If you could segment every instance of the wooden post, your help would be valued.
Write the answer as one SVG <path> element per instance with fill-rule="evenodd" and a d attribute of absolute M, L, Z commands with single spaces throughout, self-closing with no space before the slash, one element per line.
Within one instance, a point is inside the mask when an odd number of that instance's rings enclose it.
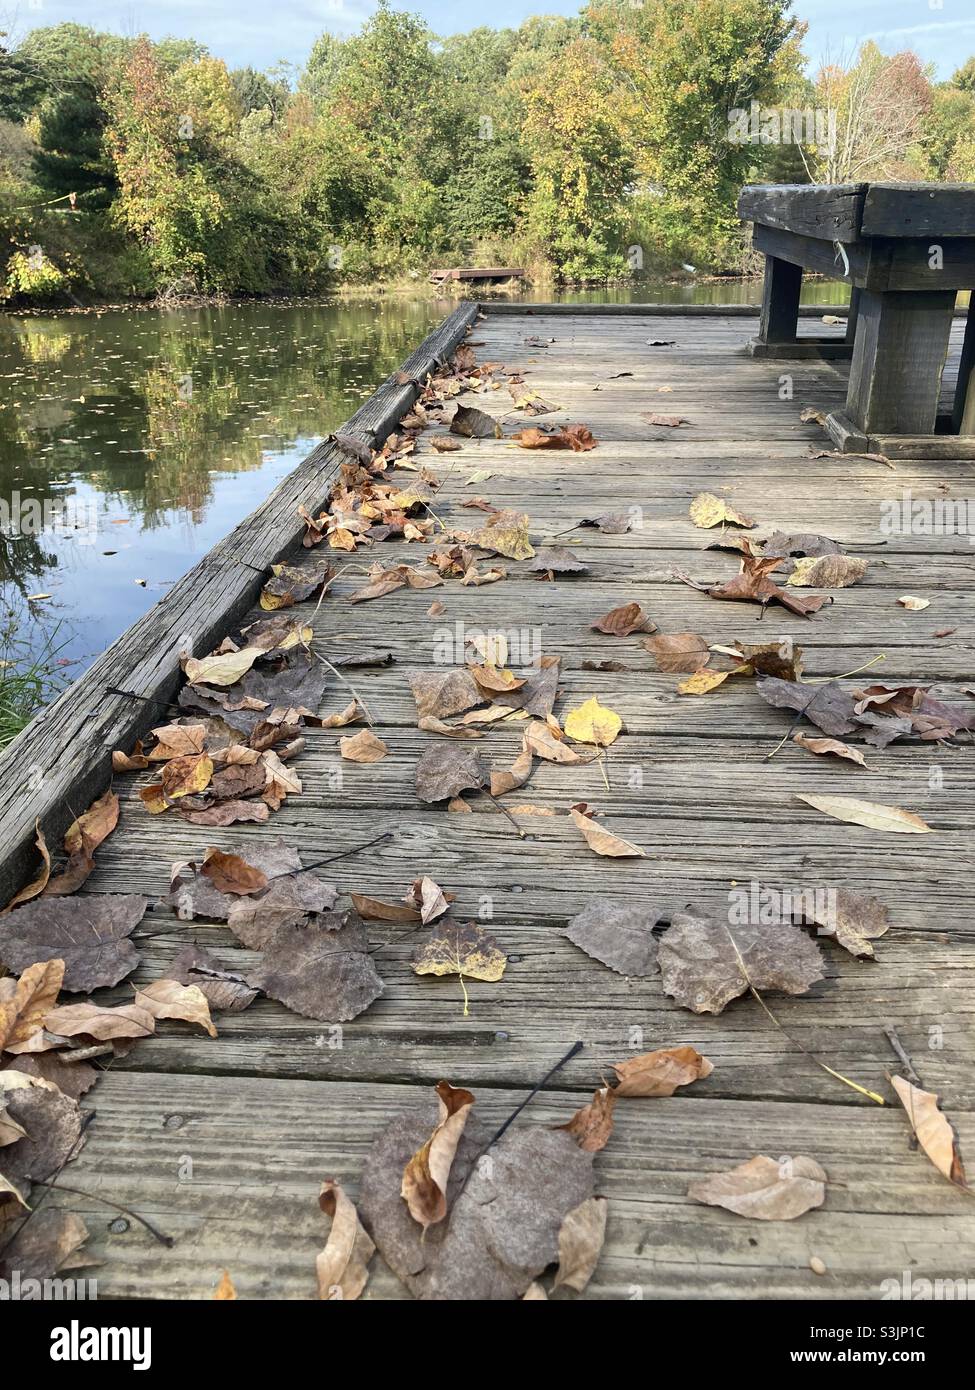
<path fill-rule="evenodd" d="M 855 286 L 851 286 L 849 307 L 845 337 L 845 342 L 852 347 L 855 341 L 857 324 L 859 316 L 860 289 Z"/>
<path fill-rule="evenodd" d="M 975 316 L 970 303 L 964 336 L 954 400 L 953 415 L 953 431 L 961 435 L 975 435 Z"/>
<path fill-rule="evenodd" d="M 803 272 L 801 266 L 766 254 L 763 294 L 759 333 L 759 340 L 764 343 L 793 343 L 796 339 L 801 285 Z"/>
<path fill-rule="evenodd" d="M 847 416 L 867 434 L 932 435 L 935 429 L 942 372 L 947 353 L 955 296 L 955 290 L 879 292 L 862 290 L 858 306 L 858 327 L 854 344 L 847 400 Z"/>

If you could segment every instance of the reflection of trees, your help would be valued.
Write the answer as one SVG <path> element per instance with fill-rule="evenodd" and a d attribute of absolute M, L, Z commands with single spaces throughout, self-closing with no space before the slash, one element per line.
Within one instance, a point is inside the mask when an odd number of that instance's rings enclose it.
<path fill-rule="evenodd" d="M 177 511 L 200 521 L 213 497 L 213 474 L 259 469 L 265 449 L 289 448 L 299 440 L 324 436 L 352 412 L 372 387 L 397 366 L 440 314 L 432 304 L 388 301 L 286 307 L 258 303 L 160 313 L 135 312 L 0 323 L 0 481 L 4 496 L 18 488 L 43 502 L 71 490 L 65 479 L 83 478 L 104 495 L 124 497 L 125 508 L 152 529 Z M 36 561 L 17 552 L 10 563 L 22 573 L 37 573 L 48 562 L 39 552 Z"/>

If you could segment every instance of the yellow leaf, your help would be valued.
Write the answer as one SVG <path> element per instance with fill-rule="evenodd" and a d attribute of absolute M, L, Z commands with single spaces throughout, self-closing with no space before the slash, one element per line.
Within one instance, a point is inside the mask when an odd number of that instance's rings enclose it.
<path fill-rule="evenodd" d="M 690 504 L 689 513 L 691 521 L 699 528 L 706 529 L 722 524 L 729 524 L 749 529 L 757 525 L 755 520 L 739 512 L 728 503 L 711 493 L 704 492 L 696 495 Z"/>
<path fill-rule="evenodd" d="M 600 747 L 607 747 L 614 741 L 623 728 L 623 722 L 619 715 L 609 708 L 601 706 L 594 696 L 578 708 L 567 712 L 564 724 L 565 733 L 576 741 L 594 744 Z"/>

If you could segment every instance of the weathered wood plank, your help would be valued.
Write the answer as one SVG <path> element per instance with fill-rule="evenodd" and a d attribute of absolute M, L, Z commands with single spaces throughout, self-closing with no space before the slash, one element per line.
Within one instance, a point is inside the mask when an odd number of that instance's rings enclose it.
<path fill-rule="evenodd" d="M 975 1235 L 966 1196 L 952 1189 L 910 1145 L 906 1121 L 893 1107 L 868 1109 L 732 1099 L 700 1101 L 688 1097 L 620 1104 L 611 1144 L 595 1160 L 596 1190 L 609 1199 L 609 1238 L 586 1299 L 767 1297 L 813 1299 L 882 1297 L 885 1279 L 966 1277 L 975 1259 Z M 54 1191 L 49 1201 L 82 1213 L 93 1232 L 88 1248 L 104 1261 L 97 1271 L 101 1297 L 210 1298 L 223 1268 L 229 1269 L 242 1298 L 315 1298 L 314 1260 L 327 1234 L 317 1201 L 322 1178 L 335 1176 L 356 1195 L 369 1145 L 393 1115 L 428 1095 L 414 1086 L 245 1078 L 233 1081 L 186 1075 L 109 1073 L 92 1094 L 97 1114 L 85 1149 L 70 1171 L 73 1185 L 132 1207 L 177 1239 L 166 1251 L 135 1223 L 115 1232 L 97 1200 Z M 824 1207 L 794 1222 L 752 1223 L 716 1208 L 701 1208 L 686 1197 L 688 1183 L 756 1154 L 813 1154 L 831 1179 Z M 560 1124 L 578 1105 L 578 1094 L 553 1090 L 534 1101 L 520 1123 Z M 524 1090 L 484 1089 L 476 1102 L 489 1126 L 501 1122 L 524 1096 Z M 404 1292 L 377 1256 L 365 1298 L 398 1298 Z M 975 1142 L 972 1114 L 955 1115 L 963 1144 Z M 829 1273 L 819 1278 L 808 1267 L 812 1255 L 822 1258 Z M 599 1079 L 597 1058 L 590 1058 L 594 1083 Z"/>
<path fill-rule="evenodd" d="M 865 195 L 869 186 L 863 182 L 843 185 L 751 185 L 743 188 L 738 201 L 738 215 L 743 220 L 845 243 L 855 242 L 860 234 Z"/>

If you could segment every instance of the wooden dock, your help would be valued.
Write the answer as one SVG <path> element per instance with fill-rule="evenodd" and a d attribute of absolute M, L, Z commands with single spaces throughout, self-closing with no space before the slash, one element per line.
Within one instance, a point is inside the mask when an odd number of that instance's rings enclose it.
<path fill-rule="evenodd" d="M 495 284 L 514 279 L 522 279 L 527 274 L 523 267 L 452 267 L 454 268 L 435 269 L 430 272 L 429 280 L 437 285 L 449 282 L 458 282 L 476 284 Z"/>
<path fill-rule="evenodd" d="M 397 941 L 374 957 L 386 991 L 331 1044 L 327 1026 L 262 997 L 243 1012 L 215 1014 L 218 1038 L 174 1022 L 111 1063 L 81 1103 L 95 1112 L 84 1149 L 65 1174 L 46 1202 L 83 1216 L 102 1297 L 209 1298 L 227 1268 L 241 1298 L 315 1298 L 315 1261 L 328 1227 L 317 1206 L 320 1181 L 334 1176 L 355 1196 L 369 1146 L 392 1117 L 443 1079 L 472 1090 L 489 1127 L 501 1122 L 577 1039 L 586 1044 L 524 1112 L 523 1121 L 563 1123 L 621 1059 L 650 1049 L 690 1043 L 714 1063 L 712 1074 L 668 1099 L 619 1102 L 613 1137 L 595 1159 L 596 1191 L 609 1199 L 608 1238 L 585 1299 L 882 1298 L 885 1280 L 966 1277 L 975 1265 L 975 1206 L 920 1153 L 885 1074 L 903 1069 L 884 1029 L 892 1029 L 975 1163 L 975 895 L 972 884 L 975 772 L 971 743 L 904 743 L 866 752 L 870 771 L 784 742 L 793 715 L 768 706 L 744 678 L 701 696 L 682 696 L 636 636 L 612 638 L 590 628 L 608 610 L 635 599 L 663 633 L 700 632 L 712 644 L 791 638 L 806 651 L 806 677 L 834 676 L 885 659 L 842 684 L 929 682 L 962 701 L 975 675 L 975 553 L 967 535 L 885 535 L 880 521 L 889 498 L 975 499 L 972 464 L 811 455 L 829 445 L 801 409 L 835 410 L 846 397 L 846 363 L 768 363 L 745 354 L 756 320 L 743 313 L 463 306 L 353 418 L 346 431 L 374 443 L 408 410 L 417 380 L 467 338 L 480 362 L 497 362 L 557 409 L 529 420 L 504 387 L 457 397 L 496 417 L 505 435 L 530 425 L 587 424 L 599 442 L 591 452 L 519 449 L 503 438 L 463 439 L 461 451 L 436 454 L 425 430 L 411 459 L 438 475 L 434 513 L 449 529 L 474 530 L 488 514 L 462 505 L 475 497 L 528 514 L 534 546 L 557 534 L 590 569 L 541 581 L 525 561 L 502 560 L 508 578 L 481 586 L 406 589 L 351 606 L 362 570 L 340 575 L 325 598 L 294 607 L 331 663 L 357 647 L 390 654 L 389 663 L 347 671 L 390 754 L 375 764 L 340 763 L 335 742 L 350 729 L 310 729 L 295 767 L 304 785 L 266 823 L 214 830 L 147 813 L 138 793 L 153 774 L 115 776 L 123 813 L 82 892 L 148 894 L 137 974 L 99 999 L 129 1002 L 134 984 L 162 978 L 179 949 L 194 942 L 244 974 L 255 959 L 220 923 L 178 921 L 165 903 L 173 862 L 200 859 L 210 844 L 246 853 L 276 839 L 297 846 L 306 864 L 342 854 L 387 831 L 388 840 L 319 870 L 341 890 L 396 901 L 420 873 L 457 895 L 453 918 L 483 920 L 510 958 L 501 982 L 468 982 L 469 1017 L 456 978 L 419 978 L 409 969 L 413 940 Z M 187 633 L 198 657 L 250 619 L 266 567 L 296 550 L 299 502 L 316 514 L 346 454 L 333 442 L 320 448 L 11 747 L 0 762 L 3 900 L 32 875 L 35 816 L 56 846 L 68 820 L 109 785 L 109 753 L 165 719 L 153 704 L 107 692 L 109 686 L 161 703 L 175 698 Z M 876 895 L 889 907 L 893 927 L 864 961 L 823 940 L 825 979 L 800 996 L 767 996 L 780 1028 L 747 996 L 715 1016 L 692 1014 L 664 994 L 659 977 L 625 978 L 594 961 L 561 935 L 567 921 L 594 897 L 725 910 L 732 884 L 828 884 Z M 552 813 L 520 817 L 525 839 L 482 797 L 463 815 L 417 801 L 415 763 L 438 736 L 420 730 L 406 672 L 433 668 L 434 633 L 459 622 L 471 630 L 533 630 L 544 653 L 562 658 L 557 716 L 595 695 L 626 723 L 608 755 L 609 790 L 599 767 L 540 763 L 515 800 Z M 865 577 L 812 617 L 708 598 L 674 576 L 715 581 L 737 573 L 736 555 L 702 548 L 718 535 L 692 526 L 687 507 L 700 491 L 715 493 L 771 530 L 820 532 L 870 561 Z M 809 1155 L 829 1174 L 824 1206 L 793 1221 L 754 1221 L 689 1199 L 688 1184 L 758 1155 Z M 917 812 L 936 833 L 896 836 L 831 819 L 798 799 L 798 793 L 861 797 Z M 647 857 L 616 859 L 595 856 L 565 812 L 584 800 Z M 422 566 L 430 544 L 388 541 L 334 561 Z M 499 724 L 475 745 L 492 769 L 511 765 L 522 727 Z M 365 1299 L 408 1297 L 377 1255 Z M 133 1209 L 176 1239 L 169 1250 L 95 1197 Z M 639 525 L 615 536 L 578 523 L 633 508 Z M 824 1071 L 807 1053 L 886 1099 L 881 1108 Z M 330 675 L 321 710 L 339 710 L 352 696 Z M 647 423 L 650 412 L 685 418 L 677 429 Z M 923 612 L 898 606 L 904 594 L 931 600 Z M 301 564 L 317 563 L 322 547 L 297 553 Z"/>

